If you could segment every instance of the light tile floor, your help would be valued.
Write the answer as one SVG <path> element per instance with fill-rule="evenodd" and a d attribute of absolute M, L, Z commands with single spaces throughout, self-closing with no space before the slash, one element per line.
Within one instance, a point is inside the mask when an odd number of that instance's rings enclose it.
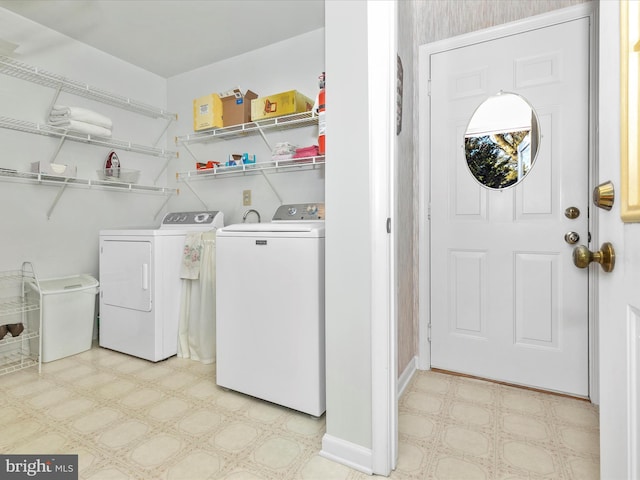
<path fill-rule="evenodd" d="M 325 421 L 215 386 L 215 366 L 174 357 L 156 364 L 96 347 L 87 352 L 43 365 L 42 376 L 33 368 L 0 377 L 0 452 L 30 454 L 79 453 L 80 479 L 202 480 L 209 479 L 281 479 L 356 480 L 371 477 L 318 456 L 325 427 Z M 399 462 L 392 479 L 598 479 L 598 408 L 583 401 L 434 372 L 417 372 L 399 402 Z"/>

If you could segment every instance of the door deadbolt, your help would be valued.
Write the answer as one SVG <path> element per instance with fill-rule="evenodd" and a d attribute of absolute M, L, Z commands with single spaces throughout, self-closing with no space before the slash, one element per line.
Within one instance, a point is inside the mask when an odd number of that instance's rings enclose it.
<path fill-rule="evenodd" d="M 576 244 L 580 239 L 580 235 L 576 232 L 571 231 L 566 233 L 564 237 L 565 241 L 569 244 Z"/>
<path fill-rule="evenodd" d="M 591 262 L 599 263 L 605 272 L 609 272 L 613 271 L 615 264 L 615 252 L 611 243 L 607 242 L 602 244 L 600 251 L 592 252 L 585 246 L 581 245 L 575 248 L 573 254 L 573 263 L 579 268 L 587 268 Z"/>
<path fill-rule="evenodd" d="M 580 215 L 580 210 L 576 207 L 571 206 L 566 209 L 565 210 L 565 216 L 570 219 L 575 219 L 579 217 Z"/>
<path fill-rule="evenodd" d="M 594 188 L 593 193 L 593 201 L 595 205 L 607 211 L 611 210 L 614 203 L 615 194 L 614 189 L 613 183 L 610 181 L 603 183 Z"/>

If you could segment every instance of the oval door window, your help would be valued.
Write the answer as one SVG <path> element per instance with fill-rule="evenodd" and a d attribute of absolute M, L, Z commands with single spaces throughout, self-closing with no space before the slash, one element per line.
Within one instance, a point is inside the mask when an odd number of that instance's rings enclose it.
<path fill-rule="evenodd" d="M 475 111 L 465 131 L 464 143 L 466 162 L 473 177 L 486 188 L 499 190 L 513 186 L 522 181 L 531 170 L 535 162 L 540 142 L 539 126 L 536 113 L 531 106 L 522 96 L 513 93 L 501 92 L 484 101 Z"/>

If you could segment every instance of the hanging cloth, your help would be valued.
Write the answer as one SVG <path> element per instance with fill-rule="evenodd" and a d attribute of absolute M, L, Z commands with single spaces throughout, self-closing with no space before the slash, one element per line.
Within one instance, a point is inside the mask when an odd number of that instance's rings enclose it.
<path fill-rule="evenodd" d="M 199 274 L 196 279 L 183 277 L 182 282 L 181 303 L 178 336 L 178 357 L 191 359 L 207 364 L 215 363 L 215 309 L 215 231 L 202 233 L 202 251 L 199 263 Z M 189 273 L 192 277 L 195 273 L 190 269 Z"/>
<path fill-rule="evenodd" d="M 181 273 L 181 279 L 197 279 L 199 278 L 203 246 L 202 240 L 203 234 L 200 232 L 193 232 L 186 235 L 182 258 Z"/>

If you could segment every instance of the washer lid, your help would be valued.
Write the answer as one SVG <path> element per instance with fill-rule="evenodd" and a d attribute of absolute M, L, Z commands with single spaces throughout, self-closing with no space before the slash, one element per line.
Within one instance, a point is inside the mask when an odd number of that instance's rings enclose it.
<path fill-rule="evenodd" d="M 218 235 L 228 233 L 234 233 L 251 235 L 252 234 L 260 233 L 264 234 L 269 233 L 276 233 L 287 234 L 285 233 L 306 234 L 318 237 L 324 236 L 325 228 L 325 221 L 313 221 L 299 222 L 287 221 L 285 222 L 255 223 L 248 223 L 231 225 L 218 230 Z"/>

